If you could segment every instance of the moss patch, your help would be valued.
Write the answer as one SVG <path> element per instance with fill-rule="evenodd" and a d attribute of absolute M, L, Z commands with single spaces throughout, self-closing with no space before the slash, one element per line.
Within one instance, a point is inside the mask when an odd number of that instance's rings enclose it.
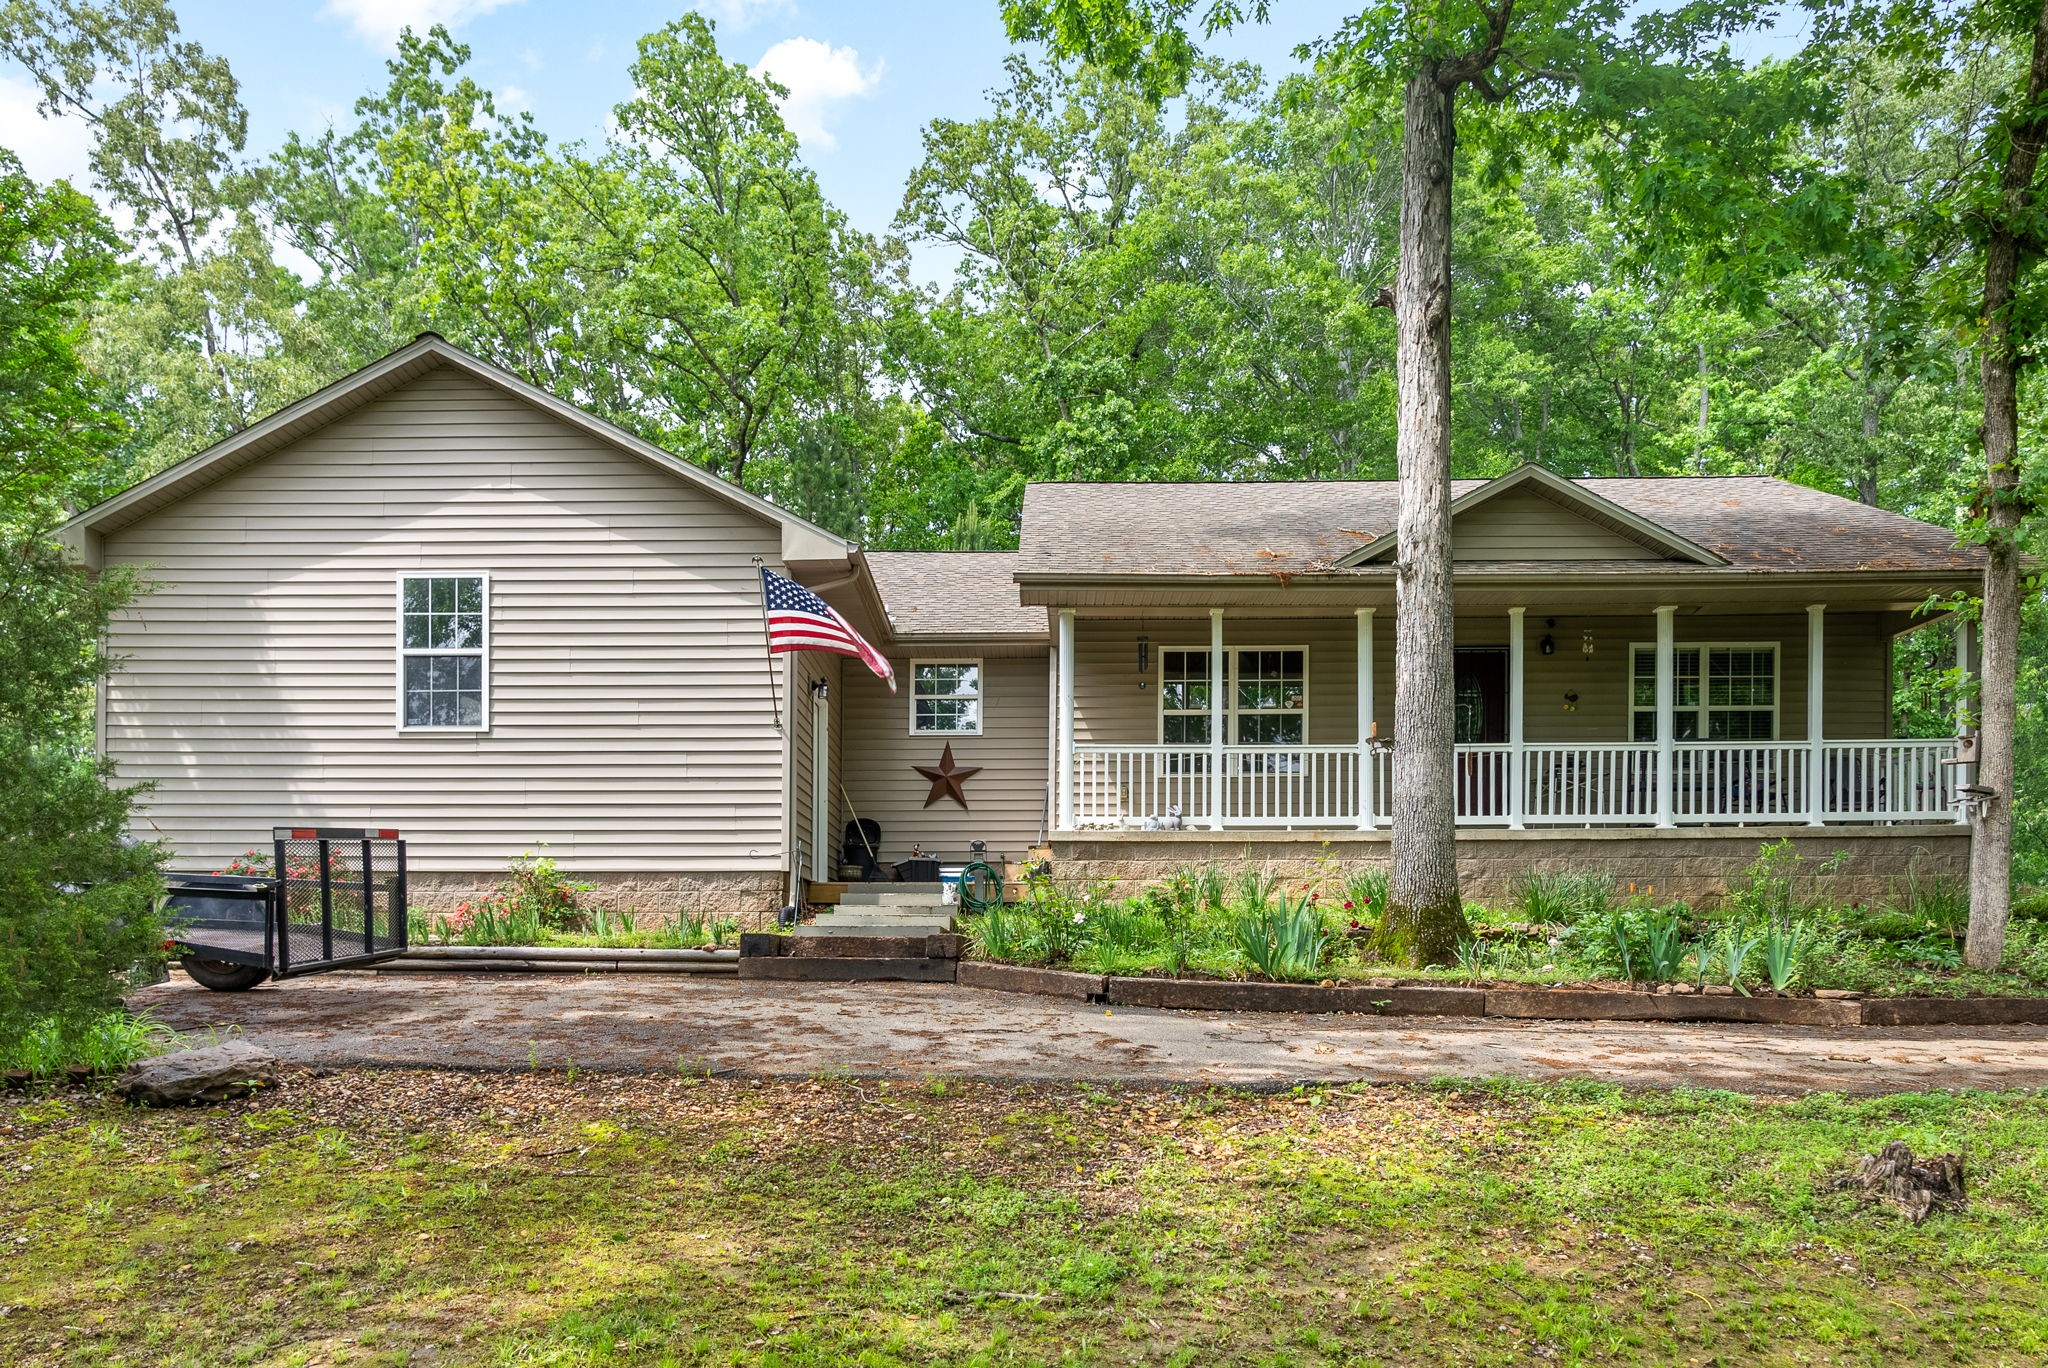
<path fill-rule="evenodd" d="M 2048 1355 L 2048 1099 L 2017 1094 L 1763 1101 L 1719 1094 L 1501 1085 L 1245 1093 L 822 1080 L 794 1083 L 350 1072 L 292 1078 L 280 1094 L 209 1111 L 142 1113 L 84 1094 L 18 1100 L 0 1114 L 0 1361 L 24 1364 L 1032 1364 L 2031 1363 Z M 1889 1138 L 1969 1156 L 1971 1208 L 1916 1228 L 1827 1188 L 1826 1179 Z"/>

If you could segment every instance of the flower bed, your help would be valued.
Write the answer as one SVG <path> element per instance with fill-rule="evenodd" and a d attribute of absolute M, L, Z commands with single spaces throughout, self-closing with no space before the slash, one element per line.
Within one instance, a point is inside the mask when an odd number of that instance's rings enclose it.
<path fill-rule="evenodd" d="M 1132 898 L 1111 898 L 1103 888 L 1038 881 L 1022 901 L 965 919 L 976 958 L 1134 979 L 1574 990 L 1671 996 L 1765 998 L 2048 996 L 2048 897 L 2018 898 L 2004 965 L 1996 972 L 1966 971 L 1959 958 L 1967 901 L 1953 882 L 1907 878 L 1880 907 L 1838 903 L 1828 895 L 1841 860 L 1807 864 L 1783 842 L 1766 846 L 1720 907 L 1706 910 L 1657 899 L 1654 888 L 1623 884 L 1606 872 L 1532 872 L 1520 882 L 1510 907 L 1467 906 L 1471 935 L 1459 946 L 1458 964 L 1417 970 L 1379 962 L 1370 951 L 1376 911 L 1385 901 L 1385 871 L 1326 866 L 1305 882 L 1282 887 L 1269 871 L 1247 867 L 1232 875 L 1213 865 L 1179 871 Z"/>
<path fill-rule="evenodd" d="M 688 949 L 736 945 L 740 923 L 734 918 L 713 918 L 686 910 L 669 917 L 644 917 L 627 910 L 583 906 L 581 899 L 592 887 L 565 876 L 551 858 L 528 853 L 513 862 L 505 879 L 478 899 L 461 903 L 450 913 L 414 912 L 409 919 L 409 941 L 415 945 Z"/>

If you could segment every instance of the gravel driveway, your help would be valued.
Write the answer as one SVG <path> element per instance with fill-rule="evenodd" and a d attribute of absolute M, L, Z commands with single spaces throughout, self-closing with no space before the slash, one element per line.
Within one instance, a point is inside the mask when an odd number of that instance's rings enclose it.
<path fill-rule="evenodd" d="M 927 1076 L 1279 1086 L 1308 1081 L 1421 1081 L 1436 1077 L 1507 1075 L 1535 1079 L 1590 1078 L 1644 1086 L 1692 1085 L 1763 1093 L 2048 1087 L 2048 1027 L 1776 1028 L 1721 1024 L 1608 1023 L 1174 1012 L 1102 1006 L 938 985 L 791 985 L 679 976 L 336 972 L 234 994 L 210 994 L 179 975 L 130 999 L 181 1032 L 231 1026 L 290 1061 L 325 1066 L 378 1065 L 524 1069 L 537 1059 L 543 1066 L 642 1072 L 681 1068 L 786 1077 L 832 1073 L 911 1078 Z"/>

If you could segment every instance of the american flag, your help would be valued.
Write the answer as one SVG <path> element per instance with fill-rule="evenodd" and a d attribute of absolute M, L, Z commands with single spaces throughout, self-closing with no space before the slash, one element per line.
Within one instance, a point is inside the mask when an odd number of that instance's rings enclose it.
<path fill-rule="evenodd" d="M 804 651 L 823 651 L 857 657 L 895 693 L 897 685 L 890 663 L 819 596 L 798 583 L 763 567 L 761 575 L 770 654 Z"/>

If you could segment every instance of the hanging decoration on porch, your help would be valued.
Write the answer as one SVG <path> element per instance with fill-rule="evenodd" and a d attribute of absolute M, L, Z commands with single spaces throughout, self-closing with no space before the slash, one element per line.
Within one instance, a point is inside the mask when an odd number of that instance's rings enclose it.
<path fill-rule="evenodd" d="M 913 769 L 931 782 L 931 788 L 923 806 L 929 807 L 943 797 L 949 796 L 964 809 L 970 808 L 964 793 L 964 781 L 981 770 L 979 766 L 960 766 L 956 763 L 950 744 L 946 743 L 938 766 L 912 765 Z"/>

